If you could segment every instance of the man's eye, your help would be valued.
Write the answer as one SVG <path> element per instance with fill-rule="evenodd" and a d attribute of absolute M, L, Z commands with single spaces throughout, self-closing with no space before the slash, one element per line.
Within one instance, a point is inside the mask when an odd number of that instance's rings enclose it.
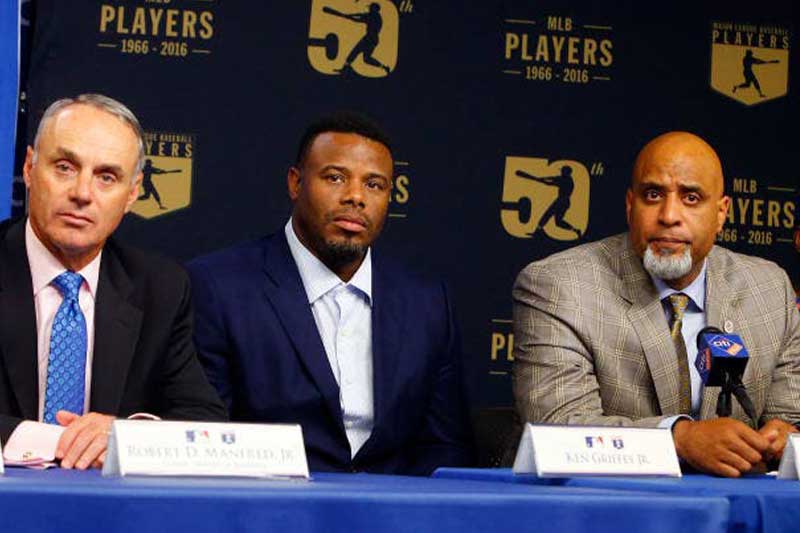
<path fill-rule="evenodd" d="M 116 182 L 117 181 L 117 177 L 115 175 L 111 174 L 102 174 L 98 176 L 100 181 L 104 183 L 105 184 L 111 184 Z"/>
<path fill-rule="evenodd" d="M 657 190 L 651 189 L 645 191 L 644 195 L 645 199 L 650 200 L 656 200 L 660 198 L 660 194 Z"/>
<path fill-rule="evenodd" d="M 66 173 L 71 172 L 72 168 L 69 164 L 61 162 L 62 163 L 56 163 L 55 167 L 58 172 L 62 173 Z"/>
<path fill-rule="evenodd" d="M 383 180 L 375 179 L 376 180 L 371 180 L 367 181 L 367 187 L 374 190 L 383 190 L 386 188 L 386 184 Z"/>
<path fill-rule="evenodd" d="M 687 203 L 694 204 L 699 202 L 700 200 L 700 196 L 694 193 L 690 193 L 685 196 L 685 199 Z"/>
<path fill-rule="evenodd" d="M 343 182 L 344 180 L 344 176 L 340 174 L 329 174 L 325 176 L 326 180 L 336 183 Z"/>

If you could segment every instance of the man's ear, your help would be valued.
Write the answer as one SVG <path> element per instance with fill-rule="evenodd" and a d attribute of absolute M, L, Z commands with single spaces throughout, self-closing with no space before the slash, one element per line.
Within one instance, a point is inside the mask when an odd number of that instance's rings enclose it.
<path fill-rule="evenodd" d="M 718 215 L 717 234 L 721 231 L 727 218 L 728 213 L 730 206 L 731 198 L 728 196 L 723 196 L 720 200 L 718 204 L 718 210 L 717 217 Z"/>
<path fill-rule="evenodd" d="M 633 190 L 630 188 L 628 188 L 626 194 L 625 200 L 626 208 L 626 218 L 628 226 L 630 227 L 631 219 L 631 212 L 633 200 Z"/>
<path fill-rule="evenodd" d="M 27 188 L 30 188 L 31 178 L 30 173 L 33 166 L 33 161 L 35 157 L 35 153 L 32 147 L 28 145 L 26 152 L 26 157 L 23 166 L 23 177 Z"/>
<path fill-rule="evenodd" d="M 294 203 L 299 195 L 302 184 L 302 178 L 300 169 L 292 165 L 288 171 L 287 176 L 287 187 L 290 198 Z"/>

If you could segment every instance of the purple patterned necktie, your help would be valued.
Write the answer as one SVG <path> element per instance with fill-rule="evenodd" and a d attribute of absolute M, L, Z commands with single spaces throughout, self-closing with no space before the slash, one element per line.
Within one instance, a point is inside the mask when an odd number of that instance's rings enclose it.
<path fill-rule="evenodd" d="M 83 415 L 85 379 L 85 365 L 87 346 L 87 333 L 85 319 L 79 305 L 78 296 L 83 280 L 81 275 L 67 270 L 51 282 L 62 293 L 63 300 L 54 318 L 50 339 L 50 348 L 44 409 L 44 423 L 57 424 L 55 416 L 57 411 L 64 410 Z"/>

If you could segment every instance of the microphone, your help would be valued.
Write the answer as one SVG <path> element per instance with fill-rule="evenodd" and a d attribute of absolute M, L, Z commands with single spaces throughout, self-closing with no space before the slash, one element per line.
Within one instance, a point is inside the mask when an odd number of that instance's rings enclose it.
<path fill-rule="evenodd" d="M 753 421 L 757 422 L 755 409 L 742 382 L 742 377 L 749 359 L 749 355 L 740 336 L 735 334 L 725 333 L 718 328 L 711 326 L 702 329 L 698 334 L 696 339 L 698 351 L 695 364 L 704 385 L 721 387 L 717 405 L 716 414 L 720 417 L 729 417 L 732 411 L 731 396 L 735 396 L 746 413 Z"/>
<path fill-rule="evenodd" d="M 699 332 L 696 339 L 698 352 L 695 364 L 704 385 L 713 386 L 723 386 L 725 375 L 741 379 L 748 361 L 749 355 L 740 337 L 734 334 L 726 334 L 718 328 L 711 326 L 706 326 Z"/>

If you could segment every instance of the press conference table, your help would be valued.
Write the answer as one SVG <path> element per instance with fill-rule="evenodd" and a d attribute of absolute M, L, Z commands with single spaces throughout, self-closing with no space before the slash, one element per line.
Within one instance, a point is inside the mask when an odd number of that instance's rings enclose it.
<path fill-rule="evenodd" d="M 171 531 L 178 532 L 250 532 L 285 531 L 290 532 L 435 531 L 439 533 L 473 531 L 644 532 L 670 532 L 684 529 L 688 523 L 695 532 L 723 532 L 729 530 L 730 503 L 725 497 L 664 494 L 602 488 L 510 483 L 488 480 L 419 478 L 362 474 L 314 474 L 312 481 L 274 481 L 247 479 L 155 478 L 103 478 L 98 471 L 83 472 L 62 470 L 34 471 L 8 468 L 0 480 L 0 531 L 131 532 Z"/>
<path fill-rule="evenodd" d="M 685 475 L 681 478 L 580 477 L 551 479 L 540 478 L 530 475 L 514 475 L 510 469 L 471 469 L 441 468 L 434 473 L 434 478 L 456 480 L 489 481 L 501 484 L 562 488 L 594 488 L 652 493 L 655 499 L 668 495 L 677 495 L 693 497 L 723 497 L 730 503 L 729 532 L 748 532 L 787 533 L 800 531 L 800 481 L 779 480 L 768 475 L 750 476 L 738 479 L 728 479 L 696 474 Z M 683 531 L 693 531 L 693 524 L 685 521 Z"/>

